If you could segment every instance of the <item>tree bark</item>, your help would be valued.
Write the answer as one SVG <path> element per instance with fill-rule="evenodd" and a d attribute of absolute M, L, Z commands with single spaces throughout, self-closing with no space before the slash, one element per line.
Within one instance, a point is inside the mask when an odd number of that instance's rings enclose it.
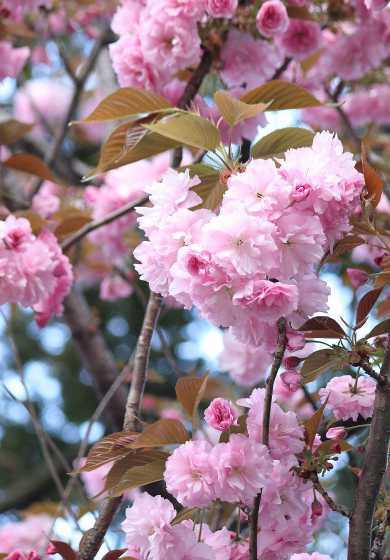
<path fill-rule="evenodd" d="M 374 411 L 366 449 L 366 453 L 356 492 L 350 527 L 348 554 L 348 560 L 368 560 L 370 554 L 371 542 L 372 524 L 376 501 L 386 468 L 390 434 L 390 338 L 388 338 L 385 356 L 380 375 L 388 382 L 384 385 L 379 383 L 377 385 L 374 406 Z"/>

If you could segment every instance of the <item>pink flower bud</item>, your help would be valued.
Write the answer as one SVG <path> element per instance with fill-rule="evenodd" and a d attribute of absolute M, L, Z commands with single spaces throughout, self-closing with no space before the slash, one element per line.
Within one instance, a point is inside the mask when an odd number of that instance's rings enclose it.
<path fill-rule="evenodd" d="M 388 252 L 384 252 L 381 256 L 375 258 L 374 261 L 377 266 L 382 267 L 383 263 L 383 262 L 386 258 L 390 256 L 390 255 Z"/>
<path fill-rule="evenodd" d="M 332 427 L 334 428 L 329 428 L 327 432 L 326 433 L 326 437 L 329 439 L 341 439 L 345 437 L 347 433 L 347 431 L 342 427 Z"/>
<path fill-rule="evenodd" d="M 312 446 L 312 451 L 315 452 L 322 443 L 322 441 L 320 435 L 317 433 L 315 436 Z"/>
<path fill-rule="evenodd" d="M 206 10 L 212 17 L 219 18 L 231 18 L 234 14 L 237 8 L 238 4 L 238 0 L 207 0 L 207 6 Z"/>
<path fill-rule="evenodd" d="M 205 419 L 209 426 L 214 428 L 219 431 L 223 431 L 228 430 L 237 418 L 237 414 L 231 402 L 226 400 L 222 398 L 216 398 L 211 402 L 209 406 L 205 411 L 204 415 Z"/>
<path fill-rule="evenodd" d="M 287 370 L 291 369 L 295 369 L 299 364 L 301 362 L 301 358 L 300 358 L 296 356 L 287 356 L 289 357 L 285 357 L 283 361 L 283 365 Z"/>
<path fill-rule="evenodd" d="M 259 32 L 267 37 L 272 37 L 283 33 L 288 27 L 289 20 L 286 8 L 280 0 L 268 0 L 262 4 L 256 18 L 256 25 Z"/>
<path fill-rule="evenodd" d="M 312 520 L 321 516 L 323 512 L 323 507 L 321 503 L 316 499 L 315 499 L 312 504 Z"/>
<path fill-rule="evenodd" d="M 305 340 L 304 333 L 299 331 L 291 330 L 290 329 L 287 333 L 287 349 L 290 351 L 297 351 L 303 349 L 305 345 Z"/>
<path fill-rule="evenodd" d="M 365 284 L 368 278 L 368 274 L 365 270 L 351 268 L 347 268 L 346 271 L 349 278 L 351 284 L 354 289 L 356 289 Z"/>
<path fill-rule="evenodd" d="M 296 202 L 300 202 L 304 200 L 308 197 L 312 190 L 310 185 L 308 184 L 301 184 L 295 186 L 293 191 L 291 194 L 291 198 Z"/>
<path fill-rule="evenodd" d="M 301 377 L 297 370 L 293 369 L 290 369 L 285 371 L 281 374 L 281 378 L 284 384 L 288 387 L 291 392 L 295 392 L 296 391 L 300 388 L 301 384 Z"/>
<path fill-rule="evenodd" d="M 25 560 L 25 556 L 22 551 L 17 549 L 17 550 L 14 551 L 8 554 L 8 556 L 6 556 L 6 560 Z"/>
<path fill-rule="evenodd" d="M 57 549 L 54 543 L 53 542 L 49 542 L 46 552 L 48 555 L 55 554 L 57 553 Z"/>

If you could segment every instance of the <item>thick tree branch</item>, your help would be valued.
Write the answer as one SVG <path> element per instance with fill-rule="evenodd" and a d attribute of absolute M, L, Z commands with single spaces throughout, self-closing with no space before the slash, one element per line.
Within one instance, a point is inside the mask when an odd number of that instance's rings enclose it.
<path fill-rule="evenodd" d="M 278 329 L 278 339 L 271 371 L 267 381 L 265 399 L 264 398 L 263 420 L 262 443 L 267 446 L 269 445 L 269 433 L 274 383 L 278 372 L 280 368 L 286 348 L 287 341 L 286 332 L 286 319 L 280 318 L 277 323 Z M 255 497 L 250 522 L 250 535 L 249 552 L 250 560 L 257 560 L 257 546 L 258 524 L 259 513 L 261 498 L 261 492 Z"/>
<path fill-rule="evenodd" d="M 390 342 L 388 337 L 384 361 L 380 373 L 387 382 L 385 386 L 378 383 L 376 391 L 373 416 L 366 449 L 366 453 L 356 492 L 350 527 L 348 554 L 348 560 L 368 560 L 371 547 L 371 537 L 373 516 L 375 509 L 375 505 L 386 467 L 390 435 Z"/>

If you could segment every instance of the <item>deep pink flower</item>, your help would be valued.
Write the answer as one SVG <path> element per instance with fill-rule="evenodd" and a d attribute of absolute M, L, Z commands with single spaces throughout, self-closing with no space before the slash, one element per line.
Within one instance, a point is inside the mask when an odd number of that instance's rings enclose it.
<path fill-rule="evenodd" d="M 231 18 L 234 14 L 237 8 L 238 4 L 238 0 L 207 0 L 206 10 L 210 16 L 217 18 Z"/>
<path fill-rule="evenodd" d="M 326 433 L 326 437 L 329 439 L 340 439 L 344 438 L 347 434 L 347 430 L 345 428 L 341 427 L 332 427 L 328 429 Z"/>
<path fill-rule="evenodd" d="M 262 4 L 256 18 L 256 26 L 260 33 L 267 37 L 277 36 L 287 30 L 289 20 L 286 7 L 280 0 L 268 0 Z"/>
<path fill-rule="evenodd" d="M 360 269 L 352 268 L 347 268 L 346 271 L 351 284 L 354 289 L 358 289 L 358 288 L 366 283 L 368 279 L 368 273 L 365 271 Z"/>
<path fill-rule="evenodd" d="M 212 427 L 219 431 L 224 431 L 229 429 L 235 422 L 237 418 L 237 414 L 231 402 L 226 400 L 222 398 L 217 398 L 213 400 L 205 411 L 204 416 L 207 423 Z"/>
<path fill-rule="evenodd" d="M 319 48 L 321 44 L 321 29 L 318 23 L 313 21 L 297 19 L 290 19 L 288 28 L 280 38 L 280 43 L 287 56 L 290 56 L 298 59 L 302 59 L 308 56 Z"/>

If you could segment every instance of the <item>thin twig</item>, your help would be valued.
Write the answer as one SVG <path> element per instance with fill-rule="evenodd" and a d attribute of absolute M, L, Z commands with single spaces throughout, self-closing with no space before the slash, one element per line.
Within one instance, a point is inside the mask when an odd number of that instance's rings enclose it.
<path fill-rule="evenodd" d="M 90 222 L 66 238 L 61 245 L 62 251 L 65 252 L 71 247 L 80 241 L 90 233 L 100 228 L 113 222 L 132 211 L 137 206 L 141 206 L 147 202 L 148 198 L 146 197 L 136 202 L 131 202 L 108 214 L 99 220 L 97 220 Z"/>
<path fill-rule="evenodd" d="M 312 473 L 311 480 L 313 484 L 314 489 L 321 495 L 328 506 L 331 510 L 336 512 L 348 518 L 351 516 L 346 509 L 339 505 L 335 503 L 335 502 L 327 492 L 320 482 L 317 473 Z"/>
<path fill-rule="evenodd" d="M 277 323 L 278 331 L 278 339 L 271 371 L 267 381 L 266 390 L 264 401 L 262 428 L 262 443 L 267 446 L 269 445 L 269 433 L 274 383 L 278 372 L 282 363 L 287 344 L 286 329 L 286 319 L 280 318 Z M 258 522 L 261 499 L 261 492 L 255 497 L 250 520 L 250 535 L 249 552 L 250 560 L 257 560 L 257 548 Z"/>
<path fill-rule="evenodd" d="M 292 60 L 292 58 L 288 57 L 286 57 L 283 62 L 279 68 L 277 68 L 272 77 L 271 80 L 275 80 L 279 78 L 287 69 Z"/>
<path fill-rule="evenodd" d="M 345 85 L 343 81 L 341 80 L 333 93 L 331 92 L 329 88 L 324 87 L 325 91 L 330 99 L 336 104 L 335 108 L 343 122 L 345 127 L 351 138 L 353 142 L 356 152 L 360 152 L 361 146 L 361 140 L 354 129 L 349 118 L 347 114 L 339 104 L 339 98 Z"/>

